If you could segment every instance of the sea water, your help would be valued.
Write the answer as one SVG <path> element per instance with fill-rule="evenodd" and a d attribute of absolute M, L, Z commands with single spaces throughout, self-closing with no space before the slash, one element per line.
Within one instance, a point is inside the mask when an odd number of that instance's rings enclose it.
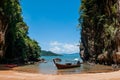
<path fill-rule="evenodd" d="M 82 62 L 82 58 L 81 60 L 79 53 L 74 53 L 76 54 L 63 54 L 60 56 L 42 56 L 39 58 L 43 58 L 48 62 L 50 62 L 54 60 L 52 59 L 59 58 L 63 61 L 61 62 L 69 62 L 77 60 L 76 59 Z"/>
<path fill-rule="evenodd" d="M 111 67 L 100 65 L 86 64 L 81 64 L 80 67 L 72 68 L 68 69 L 64 69 L 58 70 L 54 63 L 53 64 L 53 59 L 55 58 L 59 58 L 63 60 L 59 63 L 65 64 L 63 63 L 73 63 L 73 64 L 77 62 L 76 60 L 79 60 L 81 63 L 82 61 L 79 54 L 75 53 L 77 54 L 64 54 L 61 56 L 42 56 L 39 58 L 44 58 L 46 61 L 46 63 L 38 63 L 31 65 L 29 65 L 21 66 L 16 69 L 17 71 L 21 71 L 33 73 L 37 73 L 48 74 L 74 74 L 78 73 L 76 74 L 87 72 L 103 72 L 112 71 Z"/>
<path fill-rule="evenodd" d="M 58 58 L 59 58 L 63 61 L 59 62 L 63 64 L 66 63 L 74 63 L 72 64 L 77 63 L 76 59 L 80 61 L 81 62 L 82 61 L 79 55 L 79 53 L 74 53 L 76 54 L 62 54 L 62 56 L 43 56 L 39 57 L 45 59 L 46 63 L 43 62 L 42 64 L 42 62 L 31 65 L 27 65 L 18 67 L 16 70 L 19 71 L 30 72 L 35 73 L 50 74 L 67 74 L 76 73 L 80 73 L 81 69 L 81 67 L 79 67 L 68 69 L 64 69 L 58 70 L 53 61 L 53 59 Z"/>
<path fill-rule="evenodd" d="M 75 54 L 64 54 L 61 56 L 44 56 L 40 57 L 43 58 L 48 62 L 46 63 L 40 63 L 39 66 L 40 72 L 49 74 L 53 73 L 51 74 L 60 74 L 73 73 L 79 73 L 80 71 L 80 67 L 68 69 L 58 70 L 54 63 L 53 64 L 53 59 L 58 58 L 59 58 L 63 61 L 59 62 L 62 64 L 69 63 L 73 63 L 74 64 L 78 62 L 75 60 L 79 60 L 81 63 L 82 61 L 78 53 Z"/>

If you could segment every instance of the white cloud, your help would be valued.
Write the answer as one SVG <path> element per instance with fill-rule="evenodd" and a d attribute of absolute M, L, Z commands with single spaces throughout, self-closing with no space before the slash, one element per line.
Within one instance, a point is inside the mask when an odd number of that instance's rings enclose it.
<path fill-rule="evenodd" d="M 61 48 L 57 46 L 53 46 L 55 47 L 50 48 L 50 51 L 55 52 L 60 52 L 61 50 Z"/>
<path fill-rule="evenodd" d="M 50 42 L 51 47 L 52 46 L 57 46 L 62 44 L 56 41 L 52 41 L 54 42 Z"/>
<path fill-rule="evenodd" d="M 56 53 L 70 53 L 68 54 L 73 53 L 79 52 L 79 49 L 76 45 L 78 44 L 65 43 L 61 43 L 57 41 L 52 41 L 54 42 L 50 42 L 50 46 L 49 44 L 50 48 L 49 50 Z"/>

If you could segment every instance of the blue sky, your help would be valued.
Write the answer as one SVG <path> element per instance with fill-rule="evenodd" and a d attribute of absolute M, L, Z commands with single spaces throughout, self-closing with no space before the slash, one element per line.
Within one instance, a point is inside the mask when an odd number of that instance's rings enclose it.
<path fill-rule="evenodd" d="M 79 29 L 77 29 L 79 14 L 80 0 L 33 0 L 21 0 L 22 12 L 24 19 L 24 20 L 27 24 L 29 27 L 29 36 L 33 39 L 37 40 L 39 43 L 39 44 L 43 50 L 49 50 L 58 53 L 71 53 L 78 52 L 79 50 L 77 46 L 76 46 L 79 42 L 80 37 L 79 32 L 80 34 Z"/>

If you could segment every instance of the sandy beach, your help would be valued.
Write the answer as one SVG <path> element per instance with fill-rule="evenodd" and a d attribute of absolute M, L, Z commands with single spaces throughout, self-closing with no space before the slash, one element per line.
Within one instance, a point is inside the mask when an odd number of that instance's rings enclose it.
<path fill-rule="evenodd" d="M 78 74 L 74 74 L 60 75 L 51 75 L 43 74 L 29 73 L 21 72 L 10 70 L 1 70 L 0 73 L 0 79 L 3 80 L 120 80 L 120 70 L 118 71 L 106 73 L 92 73 Z"/>

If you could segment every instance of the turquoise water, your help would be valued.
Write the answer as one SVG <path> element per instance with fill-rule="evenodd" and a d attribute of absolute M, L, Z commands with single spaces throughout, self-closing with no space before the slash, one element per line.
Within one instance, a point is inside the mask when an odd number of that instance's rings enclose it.
<path fill-rule="evenodd" d="M 79 54 L 77 53 L 75 54 L 64 54 L 61 56 L 41 56 L 41 58 L 43 58 L 48 62 L 54 61 L 53 60 L 54 58 L 58 58 L 62 59 L 63 64 L 65 62 L 74 62 L 75 60 L 73 59 L 77 59 L 82 62 L 82 61 Z"/>
<path fill-rule="evenodd" d="M 63 63 L 70 62 L 75 63 L 77 62 L 73 59 L 79 59 L 77 60 L 82 61 L 80 58 L 79 54 L 65 54 L 62 56 L 44 56 L 40 57 L 43 58 L 48 62 L 46 63 L 41 63 L 39 64 L 40 72 L 47 74 L 52 74 L 50 73 L 55 74 L 60 74 L 73 73 L 79 73 L 80 72 L 80 68 L 82 67 L 73 68 L 69 69 L 58 70 L 54 64 L 53 61 L 54 58 L 58 58 L 62 59 L 62 62 L 59 63 L 65 64 Z"/>
<path fill-rule="evenodd" d="M 39 64 L 40 67 L 39 67 L 42 73 L 47 73 L 48 75 L 48 73 L 52 74 L 50 73 L 55 74 L 60 74 L 73 73 L 79 73 L 80 71 L 80 67 L 70 69 L 58 70 L 57 69 L 53 62 L 54 57 L 55 58 L 59 58 L 63 60 L 62 61 L 61 63 L 63 63 L 63 64 L 67 62 L 77 63 L 76 62 L 74 59 L 78 59 L 78 60 L 82 61 L 80 58 L 79 54 L 65 54 L 62 56 L 44 56 L 40 57 L 43 58 L 48 62 L 46 63 Z"/>
<path fill-rule="evenodd" d="M 81 66 L 79 67 L 68 69 L 64 69 L 58 70 L 53 62 L 53 59 L 56 58 L 61 58 L 62 60 L 61 64 L 62 63 L 65 63 L 70 62 L 75 63 L 77 62 L 73 59 L 79 59 L 81 63 L 82 61 L 80 58 L 79 54 L 71 54 L 67 55 L 69 54 L 65 54 L 62 56 L 44 56 L 40 57 L 43 58 L 48 62 L 44 63 L 35 63 L 37 64 L 23 66 L 17 67 L 17 71 L 21 71 L 33 73 L 37 73 L 48 74 L 74 74 L 78 73 L 77 74 L 86 72 L 91 71 L 89 72 L 94 71 L 96 72 L 97 70 L 97 72 L 104 71 L 102 72 L 107 71 L 112 71 L 111 67 L 104 66 L 100 65 L 96 65 L 90 64 L 92 65 L 88 64 L 81 64 Z"/>
<path fill-rule="evenodd" d="M 79 54 L 65 54 L 62 56 L 42 56 L 39 58 L 43 58 L 48 62 L 46 63 L 38 63 L 33 65 L 29 65 L 23 66 L 18 68 L 19 71 L 32 72 L 36 73 L 49 74 L 67 74 L 76 73 L 80 73 L 81 71 L 81 67 L 74 68 L 68 69 L 58 70 L 53 62 L 54 57 L 55 58 L 59 58 L 63 60 L 62 61 L 61 63 L 72 62 L 72 63 L 76 63 L 77 62 L 73 59 L 80 59 L 78 60 L 82 61 L 80 58 Z"/>

